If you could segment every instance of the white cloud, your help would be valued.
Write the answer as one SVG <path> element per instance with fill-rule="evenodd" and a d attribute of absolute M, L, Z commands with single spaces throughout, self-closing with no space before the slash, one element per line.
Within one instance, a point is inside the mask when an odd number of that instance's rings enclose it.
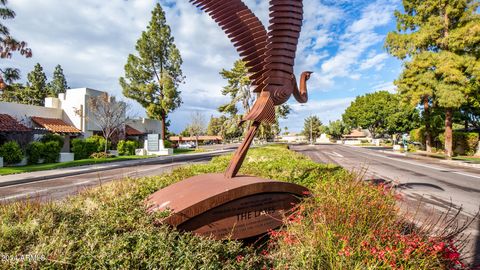
<path fill-rule="evenodd" d="M 360 65 L 359 70 L 364 70 L 369 69 L 373 67 L 378 71 L 379 70 L 384 66 L 384 61 L 389 58 L 388 54 L 384 53 L 380 53 L 372 57 L 371 56 L 364 60 Z"/>
<path fill-rule="evenodd" d="M 11 60 L 2 60 L 1 66 L 14 66 L 21 69 L 24 78 L 37 62 L 41 63 L 50 78 L 55 65 L 62 64 L 70 87 L 89 87 L 108 91 L 116 95 L 122 95 L 117 79 L 124 74 L 123 70 L 128 54 L 135 52 L 135 43 L 147 26 L 155 0 L 137 0 L 131 1 L 115 0 L 109 1 L 87 0 L 44 0 L 40 1 L 22 0 L 9 1 L 9 5 L 17 12 L 16 20 L 6 22 L 15 37 L 27 41 L 34 52 L 34 58 L 28 59 L 16 56 Z M 383 26 L 390 21 L 394 4 L 390 2 L 379 0 L 362 8 L 359 18 L 352 18 L 351 14 L 357 15 L 359 2 L 353 1 L 304 0 L 304 22 L 299 42 L 295 69 L 296 73 L 306 70 L 315 71 L 308 85 L 310 92 L 328 91 L 336 84 L 338 79 L 347 78 L 358 80 L 361 75 L 354 68 L 367 70 L 369 65 L 375 66 L 374 60 L 361 60 L 366 51 L 384 38 L 374 31 L 378 26 Z M 188 121 L 191 111 L 200 110 L 208 114 L 215 114 L 217 107 L 229 99 L 221 95 L 221 89 L 225 83 L 218 72 L 223 68 L 230 68 L 239 57 L 227 37 L 211 18 L 186 1 L 160 0 L 167 17 L 167 22 L 171 27 L 175 42 L 181 53 L 184 63 L 182 67 L 187 82 L 180 87 L 184 103 L 170 118 L 175 131 L 181 130 Z M 245 0 L 246 4 L 251 8 L 264 24 L 268 25 L 269 16 L 268 1 Z M 327 111 L 317 110 L 332 116 L 339 113 L 340 106 Z M 307 107 L 312 108 L 327 104 L 312 100 Z M 293 114 L 288 123 L 299 122 Z M 136 111 L 144 111 L 137 104 Z"/>

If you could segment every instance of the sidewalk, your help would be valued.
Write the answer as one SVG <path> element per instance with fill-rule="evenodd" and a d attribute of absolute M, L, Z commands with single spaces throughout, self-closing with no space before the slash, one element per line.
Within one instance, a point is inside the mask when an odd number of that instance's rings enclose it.
<path fill-rule="evenodd" d="M 380 152 L 391 154 L 408 157 L 416 159 L 432 160 L 437 161 L 442 163 L 456 166 L 460 166 L 472 168 L 476 168 L 480 169 L 480 164 L 467 161 L 459 160 L 449 160 L 438 157 L 435 157 L 424 151 L 411 152 L 405 153 L 396 152 L 392 150 L 381 150 Z"/>
<path fill-rule="evenodd" d="M 164 164 L 176 162 L 189 161 L 209 157 L 217 156 L 231 151 L 233 150 L 221 150 L 199 153 L 155 157 L 146 159 L 122 161 L 107 163 L 66 168 L 17 174 L 0 176 L 0 187 L 8 186 L 31 182 L 76 175 L 87 173 L 102 171 L 119 168 L 153 164 Z"/>

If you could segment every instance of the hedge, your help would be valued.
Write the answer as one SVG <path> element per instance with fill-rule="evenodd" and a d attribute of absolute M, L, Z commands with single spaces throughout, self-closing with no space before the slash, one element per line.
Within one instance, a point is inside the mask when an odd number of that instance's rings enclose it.
<path fill-rule="evenodd" d="M 58 162 L 58 161 L 62 146 L 61 147 L 58 141 L 50 141 L 45 143 L 45 149 L 43 154 L 44 162 L 47 163 L 53 163 Z"/>
<path fill-rule="evenodd" d="M 96 141 L 89 141 L 81 139 L 73 139 L 72 142 L 72 149 L 71 149 L 74 154 L 74 159 L 76 160 L 89 158 L 91 154 L 97 152 L 98 146 L 95 142 Z"/>
<path fill-rule="evenodd" d="M 40 141 L 43 143 L 48 143 L 46 142 L 54 141 L 58 142 L 59 145 L 62 146 L 64 145 L 64 137 L 60 135 L 56 134 L 48 133 L 41 137 Z"/>
<path fill-rule="evenodd" d="M 139 146 L 138 142 L 136 141 L 128 141 L 120 140 L 117 146 L 118 154 L 122 156 L 125 155 L 135 155 L 135 151 Z"/>
<path fill-rule="evenodd" d="M 21 162 L 24 156 L 22 150 L 19 145 L 16 141 L 10 141 L 3 144 L 0 148 L 0 156 L 4 158 L 3 159 L 6 164 L 15 164 Z"/>
<path fill-rule="evenodd" d="M 479 134 L 474 132 L 453 132 L 453 149 L 455 154 L 471 156 L 475 154 L 479 140 Z M 445 138 L 444 134 L 440 134 L 438 138 L 442 144 L 443 149 L 444 148 L 445 142 Z"/>
<path fill-rule="evenodd" d="M 42 159 L 43 154 L 45 150 L 45 144 L 41 142 L 36 141 L 29 143 L 26 149 L 27 160 L 28 164 L 35 164 L 39 163 L 40 159 Z"/>

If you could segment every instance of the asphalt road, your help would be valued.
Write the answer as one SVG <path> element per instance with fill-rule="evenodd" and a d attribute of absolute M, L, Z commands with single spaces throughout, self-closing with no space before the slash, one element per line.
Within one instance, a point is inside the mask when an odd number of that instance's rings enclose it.
<path fill-rule="evenodd" d="M 390 183 L 403 194 L 404 199 L 401 206 L 404 211 L 415 212 L 417 219 L 427 219 L 448 212 L 453 213 L 452 208 L 461 209 L 461 213 L 455 219 L 460 225 L 467 221 L 472 221 L 463 234 L 471 240 L 465 249 L 473 257 L 468 261 L 480 263 L 480 220 L 477 215 L 480 205 L 480 169 L 456 166 L 437 160 L 429 158 L 412 158 L 383 152 L 376 148 L 364 148 L 330 144 L 312 146 L 306 145 L 290 147 L 295 151 L 305 154 L 317 162 L 329 164 L 337 164 L 349 170 L 363 174 L 365 180 Z"/>
<path fill-rule="evenodd" d="M 0 187 L 0 202 L 23 200 L 29 199 L 42 200 L 56 200 L 64 198 L 69 195 L 75 194 L 85 189 L 111 181 L 123 179 L 127 177 L 136 178 L 138 177 L 159 175 L 163 173 L 171 171 L 173 168 L 194 163 L 208 162 L 214 155 L 210 155 L 206 153 L 205 155 L 186 161 L 181 160 L 165 164 L 148 164 L 129 167 L 122 167 L 96 172 L 84 173 L 77 175 L 64 177 L 60 177 L 51 179 L 2 187 Z"/>

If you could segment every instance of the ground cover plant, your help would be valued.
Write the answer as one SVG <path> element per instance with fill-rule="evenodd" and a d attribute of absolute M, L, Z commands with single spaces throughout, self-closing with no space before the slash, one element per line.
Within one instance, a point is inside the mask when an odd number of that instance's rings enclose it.
<path fill-rule="evenodd" d="M 0 268 L 38 268 L 61 269 L 68 268 L 97 269 L 286 269 L 441 269 L 453 267 L 460 268 L 459 255 L 452 239 L 436 238 L 404 224 L 395 207 L 395 198 L 391 191 L 357 180 L 356 176 L 338 167 L 317 164 L 302 155 L 290 151 L 282 146 L 269 146 L 250 150 L 240 173 L 302 184 L 310 188 L 312 196 L 299 206 L 294 214 L 286 217 L 287 227 L 269 233 L 270 239 L 254 245 L 247 245 L 237 241 L 219 241 L 180 232 L 163 225 L 154 225 L 165 213 L 146 214 L 143 203 L 147 196 L 160 188 L 194 175 L 213 172 L 223 172 L 230 158 L 224 156 L 215 158 L 209 163 L 179 168 L 168 174 L 138 179 L 129 179 L 108 183 L 60 202 L 40 203 L 36 201 L 0 205 L 0 252 L 7 260 L 0 260 Z M 19 256 L 28 254 L 39 256 L 40 260 L 19 260 Z"/>

